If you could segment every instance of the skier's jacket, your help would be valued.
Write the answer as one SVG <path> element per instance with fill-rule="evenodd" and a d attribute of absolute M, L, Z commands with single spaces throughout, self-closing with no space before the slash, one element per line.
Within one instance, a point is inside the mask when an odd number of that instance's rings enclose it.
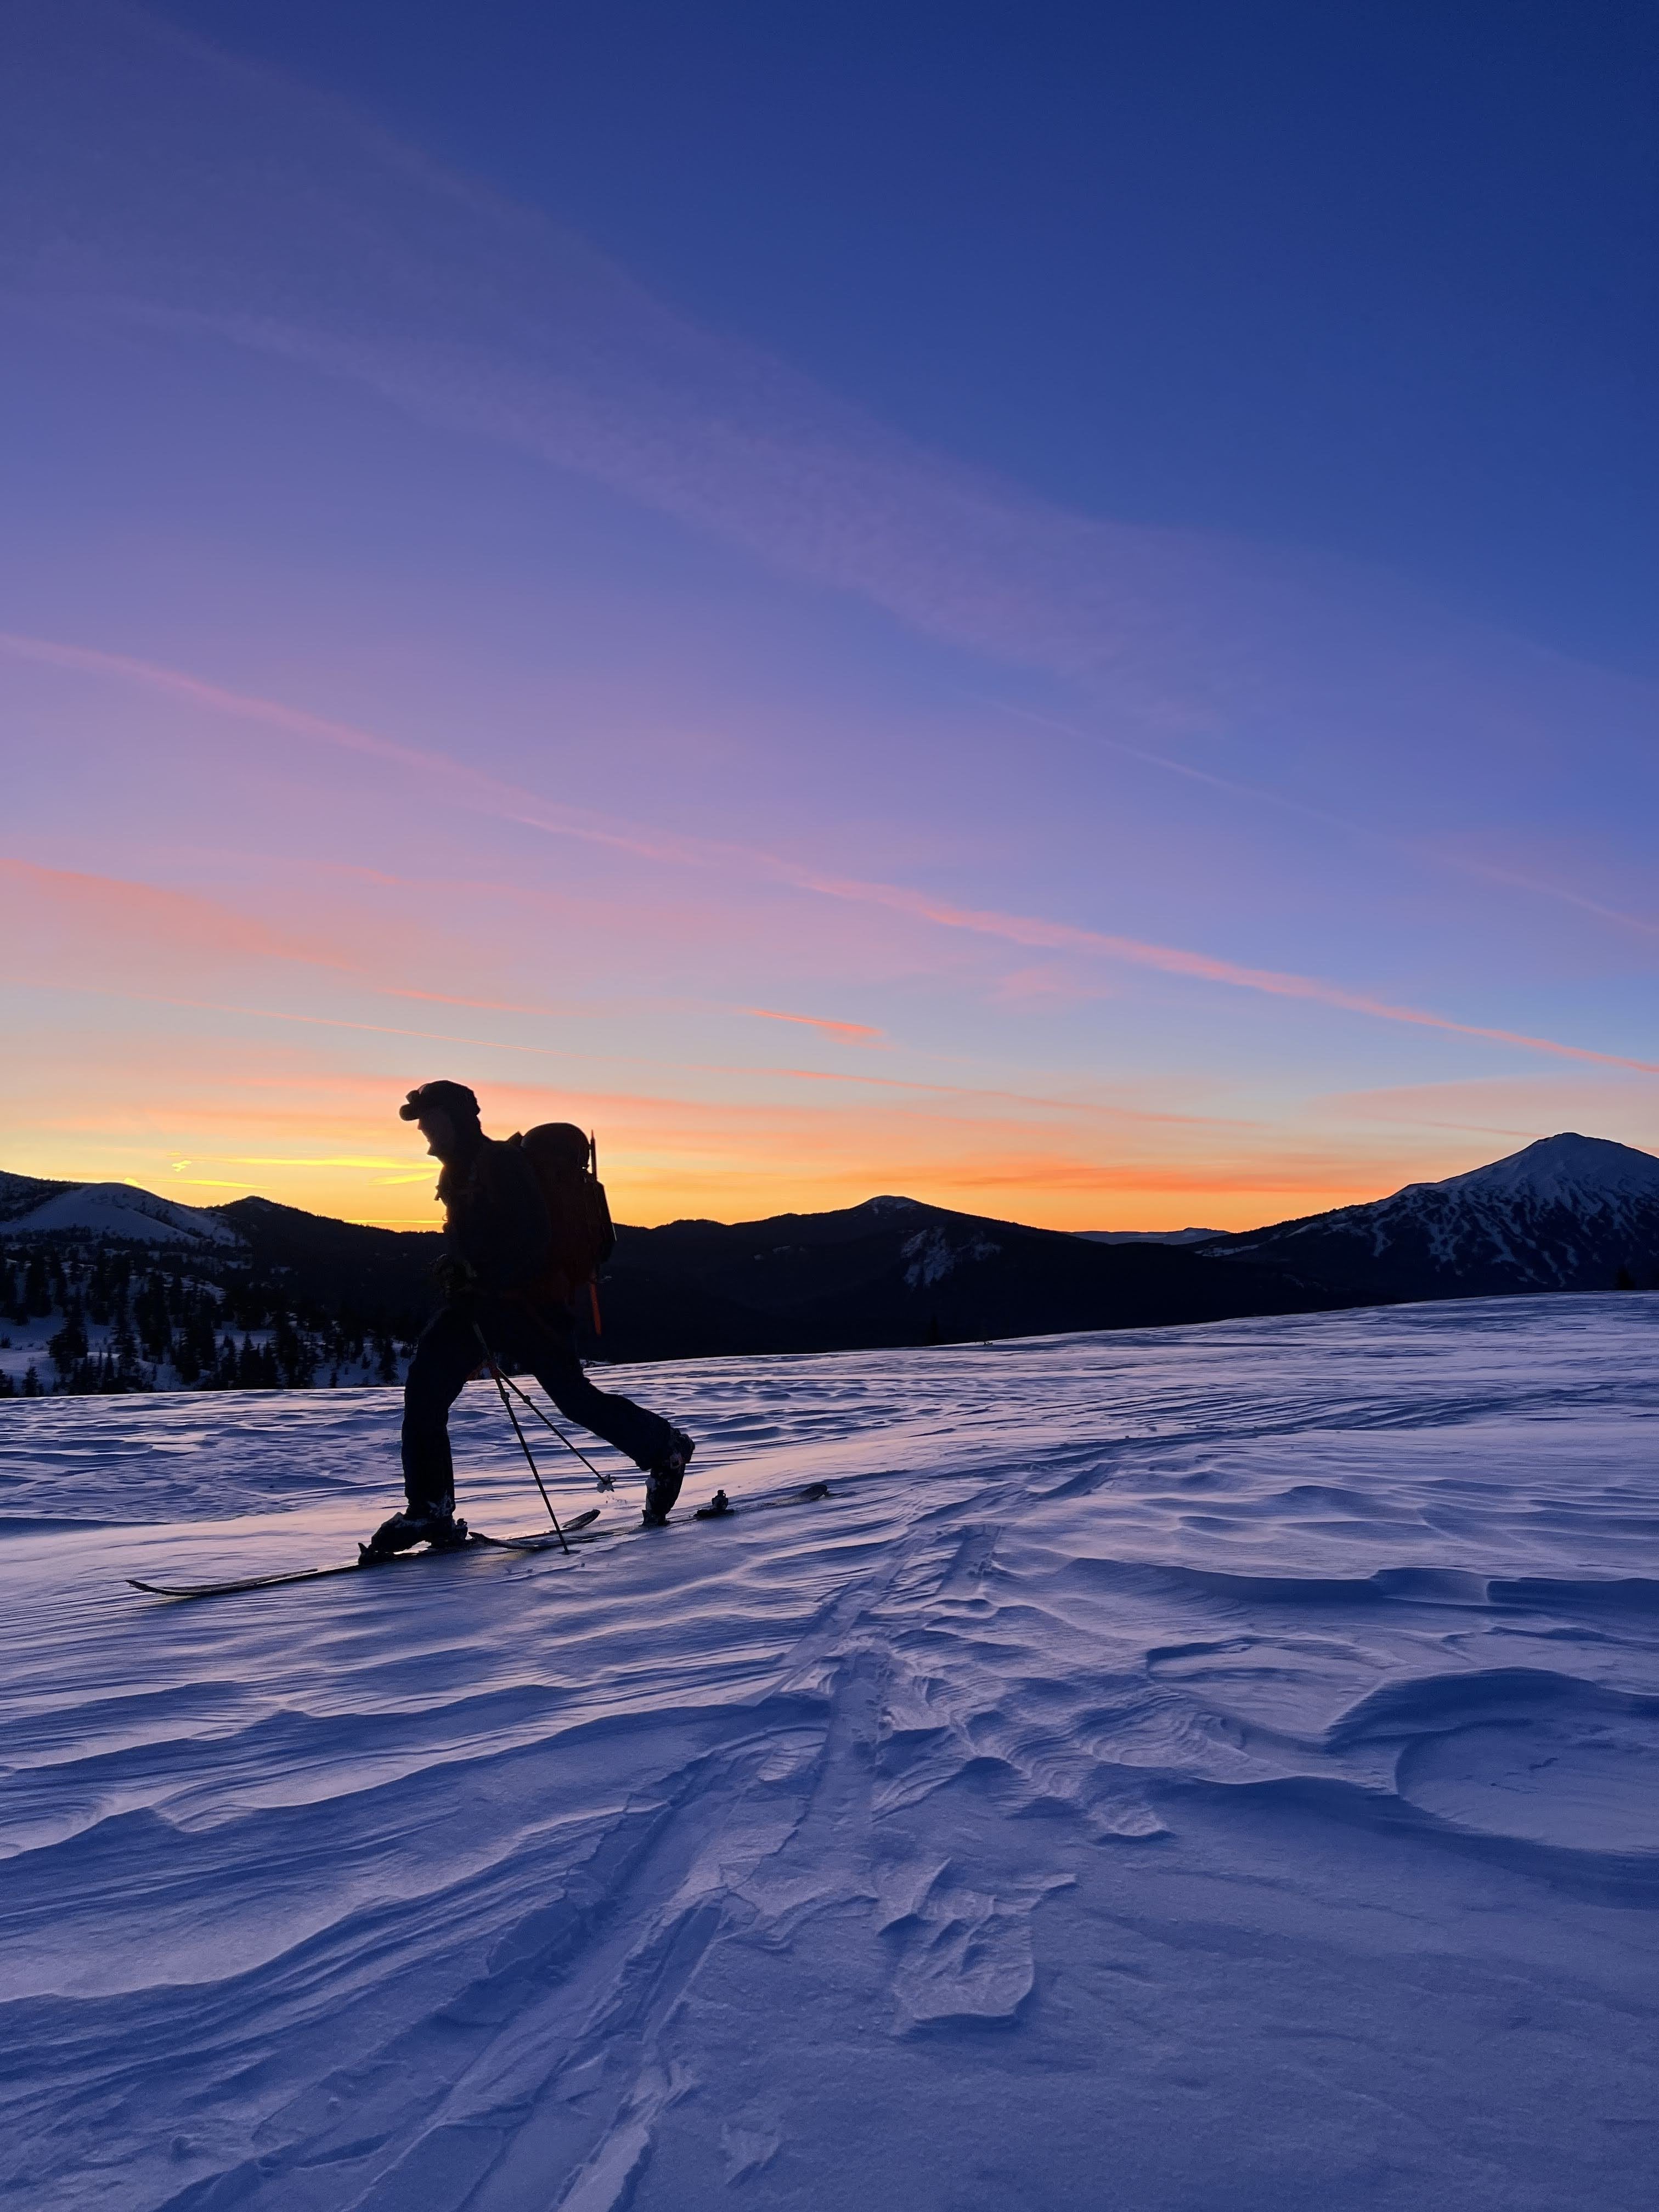
<path fill-rule="evenodd" d="M 519 1144 L 482 1138 L 463 1159 L 444 1165 L 436 1192 L 445 1208 L 447 1259 L 439 1270 L 453 1296 L 470 1288 L 490 1295 L 526 1294 L 545 1270 L 550 1240 L 547 1209 L 538 1179 Z"/>

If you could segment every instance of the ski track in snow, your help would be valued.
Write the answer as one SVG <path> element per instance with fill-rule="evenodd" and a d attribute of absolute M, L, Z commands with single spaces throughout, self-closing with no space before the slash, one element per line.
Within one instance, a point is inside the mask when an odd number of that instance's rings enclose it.
<path fill-rule="evenodd" d="M 680 2212 L 733 2202 L 793 2208 L 1126 2207 L 1139 2212 L 1650 2207 L 1659 1997 L 1659 1298 L 1486 1301 L 939 1350 L 617 1370 L 615 1381 L 699 1435 L 688 1500 L 829 1480 L 833 1500 L 593 1544 L 577 1559 L 478 1553 L 199 1605 L 145 1600 L 120 1577 L 265 1571 L 341 1556 L 395 1496 L 396 1393 L 380 1390 L 9 1402 L 0 1412 L 0 1589 L 9 1627 L 0 1796 L 0 2182 L 9 2204 L 87 2211 Z M 492 1395 L 475 1385 L 457 1413 L 464 1511 L 495 1531 L 533 1528 L 536 1504 Z M 572 1512 L 593 1486 L 550 1437 L 544 1462 Z M 600 1525 L 628 1528 L 638 1492 L 622 1485 Z"/>

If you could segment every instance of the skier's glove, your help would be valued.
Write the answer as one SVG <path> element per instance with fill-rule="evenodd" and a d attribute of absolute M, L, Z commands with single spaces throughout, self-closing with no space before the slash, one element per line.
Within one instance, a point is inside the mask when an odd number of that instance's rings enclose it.
<path fill-rule="evenodd" d="M 479 1279 L 476 1270 L 469 1261 L 453 1254 L 445 1254 L 434 1265 L 433 1276 L 441 1293 L 447 1302 L 453 1304 L 460 1303 L 476 1293 Z"/>

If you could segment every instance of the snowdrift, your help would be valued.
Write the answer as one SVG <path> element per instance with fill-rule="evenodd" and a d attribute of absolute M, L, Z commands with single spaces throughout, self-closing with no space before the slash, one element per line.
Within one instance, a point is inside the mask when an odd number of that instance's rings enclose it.
<path fill-rule="evenodd" d="M 710 2206 L 971 2208 L 1631 2208 L 1650 2204 L 1659 1845 L 1659 1302 L 1634 1297 L 1474 1303 L 921 1352 L 629 1370 L 626 1386 L 699 1434 L 689 1498 L 828 1481 L 831 1499 L 641 1535 L 625 1480 L 580 1559 L 470 1553 L 258 1595 L 168 1605 L 122 1582 L 341 1557 L 396 1494 L 394 1392 L 27 1401 L 0 1416 L 0 1595 L 13 1636 L 4 1682 L 0 2175 L 18 2207 L 295 2212 L 695 2212 Z M 535 1504 L 492 1398 L 474 1389 L 457 1411 L 465 1510 L 488 1529 L 530 1529 Z M 592 1481 L 547 1438 L 564 1503 L 596 1503 Z"/>

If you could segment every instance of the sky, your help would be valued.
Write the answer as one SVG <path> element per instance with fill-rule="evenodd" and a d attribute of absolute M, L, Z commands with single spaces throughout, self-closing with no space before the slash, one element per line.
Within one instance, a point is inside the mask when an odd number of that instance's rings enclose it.
<path fill-rule="evenodd" d="M 254 1192 L 348 1218 L 428 1225 L 433 1170 L 396 1105 L 434 1075 L 471 1082 L 495 1133 L 566 1117 L 593 1127 L 618 1217 L 746 1218 L 889 1193 L 1063 1228 L 1249 1227 L 1462 1170 L 1564 1127 L 1659 1147 L 1653 822 L 1659 817 L 1659 18 L 1626 4 L 420 4 L 420 0 L 13 0 L 0 17 L 0 1167 L 132 1182 L 200 1205 Z"/>

